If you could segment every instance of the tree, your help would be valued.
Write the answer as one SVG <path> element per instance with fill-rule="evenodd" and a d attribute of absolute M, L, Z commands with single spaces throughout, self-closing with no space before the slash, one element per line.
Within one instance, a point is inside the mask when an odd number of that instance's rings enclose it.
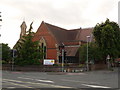
<path fill-rule="evenodd" d="M 9 48 L 8 44 L 6 44 L 2 43 L 2 60 L 3 60 L 8 63 L 11 59 L 10 50 L 10 46 Z"/>
<path fill-rule="evenodd" d="M 120 56 L 120 51 L 119 53 L 120 49 L 120 32 L 119 25 L 117 23 L 109 21 L 109 20 L 108 18 L 105 22 L 100 24 L 98 23 L 95 27 L 93 31 L 93 34 L 95 38 L 95 41 L 103 53 L 102 54 L 104 55 L 104 59 L 106 59 L 106 56 L 109 54 L 113 59 Z"/>
<path fill-rule="evenodd" d="M 24 41 L 21 45 L 21 47 L 19 51 L 17 52 L 19 53 L 17 59 L 16 60 L 16 64 L 23 65 L 29 65 L 36 64 L 40 64 L 40 61 L 39 61 L 42 57 L 41 53 L 42 54 L 41 52 L 40 54 L 40 48 L 39 50 L 38 46 L 39 48 L 37 40 L 36 42 L 34 42 L 32 40 L 33 36 L 32 27 L 33 21 L 30 25 L 30 28 L 27 33 L 29 33 L 27 35 L 23 37 L 23 41 Z"/>
<path fill-rule="evenodd" d="M 96 63 L 102 60 L 102 55 L 100 50 L 96 43 L 92 42 L 94 43 L 89 43 L 88 48 L 88 58 L 89 62 L 92 61 L 95 63 Z M 79 49 L 80 51 L 80 60 L 81 58 L 80 62 L 86 62 L 87 58 L 87 44 L 82 45 Z"/>
<path fill-rule="evenodd" d="M 88 51 L 89 49 L 88 53 L 89 57 L 89 60 L 94 61 L 96 63 L 98 63 L 102 61 L 103 60 L 102 55 L 102 53 L 100 49 L 96 43 L 94 42 L 90 43 L 89 44 Z"/>

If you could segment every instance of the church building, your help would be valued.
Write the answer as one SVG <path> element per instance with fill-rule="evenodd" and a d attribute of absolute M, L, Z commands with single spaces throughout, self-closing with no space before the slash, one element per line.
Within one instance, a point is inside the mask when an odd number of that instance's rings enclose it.
<path fill-rule="evenodd" d="M 60 52 L 59 47 L 62 43 L 63 44 L 65 48 L 64 49 L 66 53 L 66 55 L 65 62 L 68 63 L 78 63 L 79 61 L 79 52 L 78 50 L 81 45 L 87 42 L 87 36 L 90 36 L 90 41 L 93 40 L 92 32 L 93 28 L 80 29 L 82 28 L 71 30 L 67 30 L 54 25 L 49 24 L 43 21 L 42 22 L 40 26 L 35 34 L 33 38 L 33 41 L 37 41 L 41 42 L 38 44 L 44 49 L 44 53 L 45 53 L 44 59 L 54 59 L 56 63 L 61 63 L 61 50 Z"/>
<path fill-rule="evenodd" d="M 55 61 L 55 63 L 61 63 L 61 57 L 62 59 L 61 55 L 62 57 L 61 50 L 58 48 L 62 45 L 64 45 L 64 50 L 66 53 L 66 58 L 64 58 L 65 63 L 78 63 L 80 59 L 79 56 L 79 50 L 78 50 L 81 45 L 85 43 L 87 43 L 87 38 L 89 35 L 89 41 L 93 41 L 93 36 L 92 34 L 93 28 L 87 28 L 81 29 L 83 28 L 68 30 L 51 24 L 45 23 L 47 22 L 42 21 L 42 22 L 35 34 L 34 33 L 33 41 L 39 41 L 39 46 L 43 48 L 43 53 L 45 53 L 43 57 L 43 59 L 54 59 Z M 26 29 L 27 27 L 24 21 L 21 26 L 21 31 L 20 38 L 26 33 Z M 20 42 L 19 39 L 18 42 Z M 17 47 L 16 45 L 15 47 Z"/>

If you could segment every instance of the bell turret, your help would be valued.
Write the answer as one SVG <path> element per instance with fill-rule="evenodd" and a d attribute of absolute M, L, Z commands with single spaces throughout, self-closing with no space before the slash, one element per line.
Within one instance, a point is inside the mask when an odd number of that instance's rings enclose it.
<path fill-rule="evenodd" d="M 21 37 L 26 35 L 26 30 L 27 26 L 24 20 L 23 22 L 20 27 L 21 27 L 21 30 L 20 39 Z"/>

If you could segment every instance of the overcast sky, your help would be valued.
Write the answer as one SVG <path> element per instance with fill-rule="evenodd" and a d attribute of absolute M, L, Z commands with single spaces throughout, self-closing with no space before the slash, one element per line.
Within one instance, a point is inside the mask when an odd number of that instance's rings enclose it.
<path fill-rule="evenodd" d="M 0 40 L 1 43 L 8 43 L 11 48 L 12 48 L 19 38 L 21 29 L 19 28 L 24 19 L 27 25 L 27 31 L 29 28 L 29 26 L 32 21 L 34 21 L 33 26 L 33 31 L 36 32 L 42 21 L 44 21 L 51 24 L 67 29 L 76 29 L 81 27 L 84 28 L 93 27 L 98 23 L 100 23 L 106 20 L 106 18 L 109 18 L 111 22 L 112 21 L 118 22 L 118 1 L 120 0 L 0 0 L 0 10 L 2 17 L 3 22 L 0 22 L 0 25 L 2 25 L 0 28 L 0 33 L 2 34 Z"/>

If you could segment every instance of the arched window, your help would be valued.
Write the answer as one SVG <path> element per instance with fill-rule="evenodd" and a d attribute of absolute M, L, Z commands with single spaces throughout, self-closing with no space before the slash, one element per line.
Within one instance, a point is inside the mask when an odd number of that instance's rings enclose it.
<path fill-rule="evenodd" d="M 47 52 L 45 39 L 42 37 L 40 40 L 40 44 L 41 50 L 43 54 L 43 59 L 46 59 L 46 52 Z"/>

